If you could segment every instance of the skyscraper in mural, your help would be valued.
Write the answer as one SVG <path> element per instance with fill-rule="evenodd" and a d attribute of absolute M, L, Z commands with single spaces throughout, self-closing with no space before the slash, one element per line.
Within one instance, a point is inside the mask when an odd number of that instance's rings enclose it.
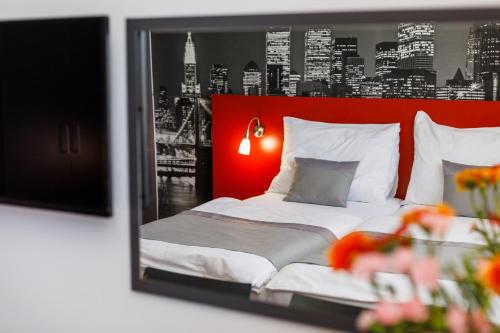
<path fill-rule="evenodd" d="M 436 72 L 424 69 L 397 69 L 383 76 L 382 93 L 382 98 L 400 98 L 407 99 L 412 98 L 429 99 L 427 98 L 434 99 L 436 96 Z"/>
<path fill-rule="evenodd" d="M 174 141 L 181 144 L 195 144 L 194 129 L 194 112 L 195 108 L 193 102 L 191 98 L 185 97 L 175 97 L 174 101 L 175 107 L 175 116 L 177 120 L 176 125 L 176 129 L 177 133 Z"/>
<path fill-rule="evenodd" d="M 365 71 L 365 67 L 364 58 L 357 55 L 352 56 L 347 56 L 345 59 L 344 71 L 345 83 L 348 88 L 347 92 L 347 96 L 352 97 L 361 97 L 361 84 L 365 77 L 364 73 Z"/>
<path fill-rule="evenodd" d="M 290 73 L 289 82 L 290 89 L 289 96 L 297 96 L 298 90 L 298 86 L 301 81 L 301 75 L 297 72 L 292 70 Z"/>
<path fill-rule="evenodd" d="M 243 92 L 244 96 L 255 95 L 259 96 L 262 95 L 262 74 L 257 64 L 252 60 L 243 68 L 242 82 Z"/>
<path fill-rule="evenodd" d="M 306 81 L 304 82 L 302 81 L 297 83 L 297 95 L 305 97 L 327 97 L 330 93 L 330 89 L 326 81 Z"/>
<path fill-rule="evenodd" d="M 479 60 L 479 68 L 481 73 L 481 77 L 485 91 L 485 99 L 487 100 L 500 101 L 500 23 L 491 23 L 482 24 L 476 27 L 476 29 L 480 39 Z"/>
<path fill-rule="evenodd" d="M 487 23 L 475 27 L 479 38 L 479 46 L 480 50 L 479 55 L 480 68 L 481 74 L 484 74 L 496 72 L 500 72 L 500 23 Z"/>
<path fill-rule="evenodd" d="M 200 90 L 200 85 L 197 80 L 197 68 L 195 51 L 195 47 L 192 38 L 191 32 L 188 32 L 187 39 L 185 44 L 184 61 L 184 81 L 181 85 L 182 97 L 188 98 L 193 100 L 197 98 L 201 97 Z"/>
<path fill-rule="evenodd" d="M 433 23 L 400 23 L 398 26 L 398 68 L 403 69 L 420 69 L 433 70 L 434 48 L 435 29 Z"/>
<path fill-rule="evenodd" d="M 304 81 L 325 81 L 330 83 L 331 79 L 333 42 L 333 33 L 332 29 L 326 28 L 309 28 L 305 33 L 304 76 Z"/>
<path fill-rule="evenodd" d="M 462 71 L 458 68 L 453 78 L 446 80 L 445 86 L 437 88 L 436 95 L 436 99 L 449 100 L 484 100 L 485 96 L 484 89 L 481 84 L 464 78 Z"/>
<path fill-rule="evenodd" d="M 365 98 L 382 98 L 383 89 L 382 85 L 382 81 L 380 77 L 376 76 L 377 77 L 368 77 L 363 80 L 360 84 L 360 97 Z"/>
<path fill-rule="evenodd" d="M 197 78 L 197 68 L 195 48 L 192 38 L 191 32 L 188 32 L 184 50 L 184 80 L 181 84 L 181 97 L 175 99 L 175 109 L 177 120 L 179 134 L 176 139 L 189 143 L 195 144 L 196 138 L 196 130 L 195 126 L 196 122 L 196 111 L 198 100 L 201 96 L 201 90 Z"/>
<path fill-rule="evenodd" d="M 331 82 L 337 84 L 345 83 L 344 69 L 346 57 L 353 56 L 357 56 L 358 52 L 357 42 L 358 42 L 356 37 L 344 37 L 340 38 L 335 38 L 334 43 L 333 53 L 332 76 Z"/>
<path fill-rule="evenodd" d="M 375 51 L 375 76 L 380 77 L 389 73 L 393 70 L 397 68 L 398 54 L 398 43 L 395 41 L 385 41 L 376 44 Z"/>
<path fill-rule="evenodd" d="M 171 110 L 170 106 L 167 92 L 167 88 L 164 86 L 160 86 L 155 105 L 155 127 L 158 129 L 163 129 L 173 131 L 176 129 L 176 123 L 175 110 Z"/>
<path fill-rule="evenodd" d="M 208 88 L 208 95 L 210 96 L 213 94 L 225 94 L 229 93 L 228 72 L 229 72 L 228 68 L 221 64 L 213 64 L 210 71 L 210 76 Z"/>
<path fill-rule="evenodd" d="M 484 100 L 500 100 L 499 78 L 500 72 L 500 23 L 488 22 L 490 23 L 476 24 L 470 29 L 467 42 L 466 77 L 467 80 L 480 84 L 484 89 Z"/>
<path fill-rule="evenodd" d="M 437 77 L 436 72 L 433 68 L 434 64 L 434 50 L 435 28 L 432 23 L 420 22 L 422 23 L 402 23 L 398 25 L 398 53 L 397 68 L 382 77 L 384 98 L 435 98 Z"/>
<path fill-rule="evenodd" d="M 480 50 L 481 40 L 479 32 L 477 28 L 471 28 L 468 36 L 467 43 L 466 66 L 466 79 L 472 81 L 477 82 L 481 82 L 480 57 Z"/>
<path fill-rule="evenodd" d="M 290 27 L 279 29 L 266 32 L 266 91 L 267 95 L 290 95 L 289 82 L 291 55 L 290 47 L 291 39 L 291 34 Z"/>

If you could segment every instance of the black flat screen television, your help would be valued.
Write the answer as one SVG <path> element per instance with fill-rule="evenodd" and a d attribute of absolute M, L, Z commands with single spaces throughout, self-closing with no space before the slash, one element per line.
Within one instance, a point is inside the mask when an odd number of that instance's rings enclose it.
<path fill-rule="evenodd" d="M 107 123 L 108 109 L 107 54 L 108 19 L 104 17 L 72 18 L 0 22 L 0 202 L 21 205 L 107 216 L 111 215 L 111 206 Z"/>

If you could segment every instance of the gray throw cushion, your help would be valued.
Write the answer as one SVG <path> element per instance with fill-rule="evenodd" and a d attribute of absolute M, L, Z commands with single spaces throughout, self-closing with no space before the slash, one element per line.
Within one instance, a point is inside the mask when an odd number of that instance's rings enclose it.
<path fill-rule="evenodd" d="M 346 207 L 347 199 L 354 176 L 359 163 L 358 161 L 340 162 L 307 158 L 301 158 L 297 157 L 295 160 L 296 164 L 295 173 L 291 188 L 288 194 L 283 201 L 297 202 L 340 207 Z"/>
<path fill-rule="evenodd" d="M 455 182 L 455 175 L 459 172 L 469 168 L 479 168 L 485 166 L 478 166 L 461 164 L 443 160 L 444 187 L 443 200 L 454 208 L 458 216 L 471 217 L 478 217 L 471 204 L 470 191 L 458 192 Z M 474 197 L 477 204 L 483 207 L 483 201 L 477 189 L 474 193 Z M 489 203 L 490 210 L 495 207 L 492 199 Z M 493 195 L 489 194 L 491 200 Z"/>

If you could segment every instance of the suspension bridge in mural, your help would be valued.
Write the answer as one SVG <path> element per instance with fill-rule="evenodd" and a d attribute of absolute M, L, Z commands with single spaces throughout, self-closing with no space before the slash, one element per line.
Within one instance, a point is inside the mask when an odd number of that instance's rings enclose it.
<path fill-rule="evenodd" d="M 157 131 L 157 175 L 161 177 L 166 177 L 167 181 L 175 177 L 195 177 L 205 172 L 199 168 L 204 168 L 209 161 L 205 161 L 211 154 L 211 122 L 212 114 L 210 104 L 204 99 L 196 99 L 192 106 L 184 116 L 182 122 L 177 131 Z"/>

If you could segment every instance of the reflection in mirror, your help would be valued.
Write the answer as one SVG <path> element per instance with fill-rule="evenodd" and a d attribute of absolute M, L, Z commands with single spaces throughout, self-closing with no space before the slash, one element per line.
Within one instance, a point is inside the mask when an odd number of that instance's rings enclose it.
<path fill-rule="evenodd" d="M 492 330 L 498 320 L 499 304 L 494 291 L 476 279 L 475 268 L 464 274 L 462 256 L 470 254 L 486 259 L 498 254 L 498 228 L 493 223 L 486 228 L 489 240 L 469 230 L 479 222 L 473 216 L 452 218 L 452 209 L 435 205 L 443 201 L 443 180 L 447 191 L 456 195 L 452 177 L 448 187 L 441 170 L 444 159 L 479 166 L 490 166 L 500 162 L 491 152 L 500 150 L 500 128 L 493 128 L 489 137 L 476 133 L 474 127 L 500 127 L 500 114 L 496 103 L 484 103 L 500 99 L 500 21 L 473 22 L 427 21 L 354 24 L 325 22 L 318 24 L 288 25 L 282 15 L 275 25 L 236 25 L 217 29 L 193 23 L 193 27 L 174 29 L 170 25 L 140 32 L 134 42 L 136 83 L 140 98 L 132 97 L 141 107 L 134 133 L 140 138 L 137 150 L 138 191 L 143 198 L 138 221 L 135 275 L 139 271 L 140 283 L 153 282 L 161 293 L 294 319 L 354 330 L 357 317 L 358 329 L 380 331 L 385 327 L 403 330 L 454 331 L 450 316 L 460 316 L 472 330 L 479 321 Z M 173 285 L 194 288 L 190 297 L 172 291 Z M 482 288 L 466 294 L 461 278 Z M 475 301 L 464 307 L 476 292 L 485 297 L 483 303 Z M 468 197 L 455 203 L 458 212 L 468 201 Z M 221 296 L 201 298 L 203 290 Z M 491 240 L 495 245 L 491 249 L 483 246 Z M 232 302 L 220 301 L 231 296 Z"/>

